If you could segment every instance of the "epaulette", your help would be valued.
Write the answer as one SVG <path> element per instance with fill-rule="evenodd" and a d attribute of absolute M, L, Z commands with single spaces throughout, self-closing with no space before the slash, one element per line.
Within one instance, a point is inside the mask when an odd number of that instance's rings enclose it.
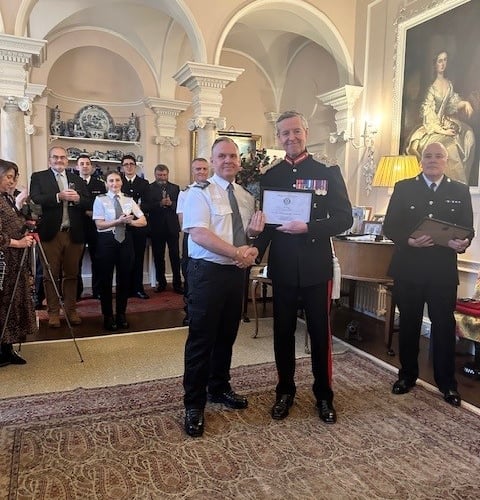
<path fill-rule="evenodd" d="M 108 195 L 104 194 L 100 194 L 96 196 L 100 197 L 105 197 Z"/>
<path fill-rule="evenodd" d="M 204 189 L 211 184 L 210 183 L 209 181 L 204 181 L 197 183 L 192 187 L 197 187 L 203 189 Z"/>
<path fill-rule="evenodd" d="M 325 165 L 327 168 L 332 166 L 336 166 L 338 165 L 338 161 L 334 158 L 330 158 L 326 155 L 323 153 L 318 152 L 313 154 L 312 153 L 312 158 L 317 161 Z"/>
<path fill-rule="evenodd" d="M 181 191 L 185 192 L 189 190 L 191 186 L 189 185 L 188 185 Z"/>
<path fill-rule="evenodd" d="M 283 161 L 283 158 L 275 158 L 272 162 L 264 166 L 261 166 L 259 170 L 262 175 L 266 173 L 269 170 L 277 165 Z"/>

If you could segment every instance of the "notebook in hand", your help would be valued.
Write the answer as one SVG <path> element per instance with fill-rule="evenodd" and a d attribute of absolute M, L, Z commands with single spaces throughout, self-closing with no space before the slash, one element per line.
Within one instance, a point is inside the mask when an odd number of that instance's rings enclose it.
<path fill-rule="evenodd" d="M 448 247 L 448 241 L 454 239 L 465 239 L 473 234 L 473 228 L 469 228 L 461 226 L 455 224 L 432 218 L 425 217 L 410 235 L 413 238 L 417 238 L 423 235 L 427 235 L 431 237 L 435 244 L 438 245 Z"/>

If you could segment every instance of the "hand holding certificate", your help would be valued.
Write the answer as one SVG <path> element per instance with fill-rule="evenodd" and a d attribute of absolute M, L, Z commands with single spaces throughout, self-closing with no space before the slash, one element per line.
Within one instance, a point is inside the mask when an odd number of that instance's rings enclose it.
<path fill-rule="evenodd" d="M 430 236 L 435 245 L 445 246 L 448 247 L 448 241 L 457 239 L 462 240 L 469 237 L 473 234 L 473 228 L 468 228 L 451 223 L 428 217 L 422 220 L 412 233 L 410 237 L 415 239 L 425 235 Z"/>
<path fill-rule="evenodd" d="M 282 225 L 289 222 L 296 221 L 300 221 L 306 223 L 310 221 L 313 198 L 313 191 L 299 190 L 280 190 L 273 188 L 264 188 L 262 192 L 262 210 L 266 218 L 266 224 L 275 225 Z"/>

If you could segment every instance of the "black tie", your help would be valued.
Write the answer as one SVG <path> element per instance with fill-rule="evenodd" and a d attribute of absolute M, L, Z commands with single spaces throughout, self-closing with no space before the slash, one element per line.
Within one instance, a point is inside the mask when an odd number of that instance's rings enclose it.
<path fill-rule="evenodd" d="M 234 189 L 232 184 L 230 183 L 227 188 L 229 200 L 232 211 L 233 242 L 233 245 L 237 247 L 245 245 L 246 241 L 246 237 L 237 201 L 234 194 Z"/>
<path fill-rule="evenodd" d="M 430 189 L 435 192 L 435 191 L 437 187 L 436 182 L 435 184 L 434 182 L 430 184 Z"/>

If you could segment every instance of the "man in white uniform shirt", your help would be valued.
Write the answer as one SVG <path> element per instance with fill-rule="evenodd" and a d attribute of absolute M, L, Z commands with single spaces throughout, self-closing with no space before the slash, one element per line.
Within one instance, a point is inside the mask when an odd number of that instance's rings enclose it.
<path fill-rule="evenodd" d="M 247 246 L 247 237 L 254 238 L 263 230 L 265 221 L 262 212 L 254 212 L 254 199 L 244 188 L 234 182 L 240 167 L 240 157 L 238 147 L 230 138 L 222 136 L 213 143 L 211 162 L 215 174 L 205 182 L 190 188 L 184 204 L 183 215 L 183 230 L 189 232 L 188 293 L 189 332 L 185 347 L 184 400 L 185 410 L 185 432 L 192 437 L 202 436 L 204 429 L 204 409 L 207 399 L 207 388 L 210 401 L 235 409 L 242 409 L 248 406 L 247 399 L 233 391 L 229 383 L 232 351 L 241 316 L 245 269 L 253 264 L 258 254 L 257 248 Z"/>
<path fill-rule="evenodd" d="M 196 158 L 192 161 L 191 168 L 193 183 L 188 186 L 178 194 L 176 213 L 178 217 L 181 228 L 183 224 L 183 208 L 185 200 L 190 188 L 195 185 L 206 181 L 209 175 L 209 162 L 204 158 Z M 184 326 L 188 325 L 188 306 L 187 302 L 188 290 L 187 267 L 188 261 L 188 232 L 184 232 L 183 236 L 182 245 L 181 268 L 184 279 L 184 297 L 185 305 L 184 309 L 186 315 L 183 321 Z"/>

